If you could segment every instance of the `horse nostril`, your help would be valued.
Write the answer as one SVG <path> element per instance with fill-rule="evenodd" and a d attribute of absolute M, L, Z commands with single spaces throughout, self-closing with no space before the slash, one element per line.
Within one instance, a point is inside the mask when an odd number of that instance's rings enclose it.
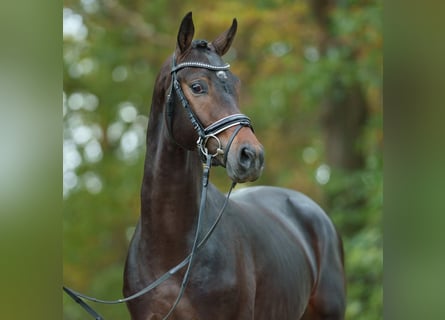
<path fill-rule="evenodd" d="M 248 146 L 246 146 L 241 148 L 239 157 L 240 165 L 247 169 L 248 168 L 250 168 L 255 158 L 255 152 Z"/>

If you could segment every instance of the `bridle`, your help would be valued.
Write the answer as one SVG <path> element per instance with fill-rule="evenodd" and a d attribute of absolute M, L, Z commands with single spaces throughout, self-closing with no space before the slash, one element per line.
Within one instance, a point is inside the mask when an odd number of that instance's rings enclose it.
<path fill-rule="evenodd" d="M 175 92 L 187 114 L 198 136 L 196 144 L 203 160 L 203 162 L 208 153 L 207 144 L 210 139 L 214 139 L 218 145 L 215 153 L 210 156 L 215 157 L 219 155 L 224 155 L 224 165 L 226 164 L 228 153 L 231 145 L 236 135 L 242 127 L 249 127 L 253 131 L 250 119 L 246 116 L 242 114 L 234 114 L 222 118 L 205 128 L 193 111 L 185 95 L 177 78 L 177 72 L 185 68 L 200 68 L 215 71 L 227 71 L 230 67 L 229 63 L 221 66 L 217 66 L 200 62 L 196 62 L 190 61 L 181 63 L 176 65 L 175 55 L 173 55 L 171 72 L 172 80 L 169 93 L 167 97 L 167 126 L 171 136 L 173 137 L 172 130 L 172 126 L 174 110 L 173 97 L 173 92 Z M 224 152 L 221 142 L 217 136 L 220 133 L 234 126 L 237 126 L 227 144 Z"/>
<path fill-rule="evenodd" d="M 198 135 L 197 146 L 200 153 L 203 164 L 202 192 L 194 240 L 190 254 L 180 263 L 168 271 L 159 278 L 134 294 L 125 298 L 113 300 L 103 300 L 88 296 L 63 286 L 63 290 L 92 316 L 97 320 L 103 320 L 103 317 L 82 299 L 104 304 L 119 304 L 133 300 L 151 291 L 160 285 L 187 265 L 187 268 L 183 278 L 178 296 L 169 311 L 163 319 L 164 320 L 169 318 L 179 303 L 182 297 L 188 282 L 193 261 L 197 251 L 203 247 L 210 237 L 220 220 L 227 206 L 230 195 L 236 184 L 233 181 L 222 206 L 214 222 L 202 239 L 199 240 L 202 216 L 205 209 L 210 169 L 212 164 L 212 158 L 220 155 L 224 155 L 224 165 L 226 164 L 228 152 L 235 137 L 242 127 L 249 127 L 253 130 L 250 119 L 246 116 L 242 114 L 233 114 L 220 119 L 207 127 L 204 127 L 197 116 L 193 112 L 182 90 L 176 74 L 179 70 L 186 68 L 202 68 L 213 71 L 224 71 L 229 70 L 230 65 L 217 66 L 199 62 L 183 62 L 177 65 L 173 54 L 173 59 L 171 72 L 172 76 L 172 81 L 167 99 L 167 127 L 172 137 L 173 106 L 172 97 L 173 90 L 179 98 L 194 128 Z M 229 139 L 224 151 L 221 143 L 217 135 L 222 132 L 234 126 L 237 126 Z M 217 141 L 218 145 L 215 154 L 210 154 L 206 146 L 208 141 L 213 138 Z"/>

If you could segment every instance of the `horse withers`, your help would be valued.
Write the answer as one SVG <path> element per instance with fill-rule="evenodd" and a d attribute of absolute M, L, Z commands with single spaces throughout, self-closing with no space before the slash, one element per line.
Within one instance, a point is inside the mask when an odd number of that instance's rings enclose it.
<path fill-rule="evenodd" d="M 130 245 L 124 273 L 124 296 L 130 296 L 162 276 L 194 252 L 194 261 L 189 270 L 181 269 L 153 290 L 127 303 L 132 320 L 162 319 L 201 320 L 233 319 L 278 320 L 303 319 L 344 319 L 345 307 L 345 287 L 342 244 L 331 221 L 319 206 L 303 194 L 287 189 L 263 186 L 243 188 L 233 193 L 226 204 L 226 197 L 211 184 L 203 183 L 203 160 L 211 158 L 211 164 L 225 167 L 228 175 L 233 181 L 239 183 L 256 180 L 262 173 L 264 162 L 263 148 L 255 136 L 249 118 L 240 113 L 238 105 L 239 81 L 221 57 L 229 50 L 237 29 L 237 20 L 233 20 L 232 26 L 213 41 L 193 40 L 194 26 L 191 12 L 183 18 L 178 34 L 176 49 L 163 65 L 155 82 L 148 126 L 146 156 L 141 193 L 141 215 Z M 225 208 L 224 214 L 204 245 L 196 250 L 196 240 L 211 228 L 220 213 Z M 199 214 L 202 200 L 204 206 L 203 215 Z M 205 187 L 206 197 L 201 196 Z"/>

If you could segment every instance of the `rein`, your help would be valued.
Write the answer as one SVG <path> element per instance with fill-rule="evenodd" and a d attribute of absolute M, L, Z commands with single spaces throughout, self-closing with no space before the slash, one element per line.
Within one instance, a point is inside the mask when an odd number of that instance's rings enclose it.
<path fill-rule="evenodd" d="M 162 276 L 139 291 L 130 296 L 121 299 L 111 300 L 106 300 L 100 299 L 83 294 L 65 286 L 63 286 L 63 290 L 76 302 L 90 314 L 95 320 L 104 320 L 103 317 L 82 299 L 88 300 L 96 303 L 113 305 L 127 302 L 135 299 L 151 291 L 163 283 L 187 265 L 188 265 L 187 269 L 182 281 L 180 291 L 175 301 L 167 315 L 162 320 L 166 320 L 172 313 L 178 304 L 184 292 L 188 282 L 190 269 L 196 252 L 204 246 L 217 226 L 227 206 L 230 195 L 236 183 L 232 182 L 223 204 L 214 222 L 202 239 L 198 243 L 198 238 L 201 218 L 204 210 L 206 200 L 208 183 L 211 164 L 211 155 L 209 155 L 204 166 L 202 183 L 203 187 L 197 226 L 193 246 L 191 252 L 184 260 L 164 274 Z"/>
<path fill-rule="evenodd" d="M 197 146 L 203 160 L 202 192 L 194 240 L 190 254 L 181 262 L 144 288 L 130 296 L 121 299 L 111 300 L 105 300 L 99 299 L 85 295 L 63 285 L 63 290 L 76 302 L 86 310 L 95 320 L 103 320 L 102 316 L 84 301 L 85 300 L 103 304 L 119 304 L 133 300 L 151 291 L 160 285 L 187 265 L 186 269 L 177 298 L 163 320 L 168 319 L 179 303 L 183 295 L 189 280 L 190 272 L 195 256 L 199 249 L 203 247 L 210 237 L 220 220 L 227 206 L 230 195 L 236 183 L 232 182 L 224 202 L 213 224 L 209 229 L 203 238 L 199 240 L 202 216 L 205 209 L 210 170 L 213 158 L 219 155 L 224 155 L 224 165 L 225 165 L 230 147 L 235 137 L 242 127 L 249 127 L 253 130 L 250 119 L 246 116 L 242 114 L 236 114 L 225 117 L 204 128 L 198 117 L 194 114 L 185 96 L 177 79 L 176 72 L 184 68 L 203 68 L 214 71 L 219 71 L 228 70 L 231 65 L 216 66 L 198 62 L 185 62 L 175 65 L 175 58 L 173 55 L 172 71 L 172 84 L 168 95 L 167 104 L 168 128 L 171 133 L 171 127 L 173 114 L 172 105 L 172 93 L 174 89 L 188 115 L 193 126 L 198 135 Z M 222 145 L 217 135 L 227 129 L 237 125 L 226 146 L 226 151 L 223 150 Z M 218 142 L 218 147 L 215 154 L 210 154 L 206 146 L 208 141 L 212 138 Z"/>

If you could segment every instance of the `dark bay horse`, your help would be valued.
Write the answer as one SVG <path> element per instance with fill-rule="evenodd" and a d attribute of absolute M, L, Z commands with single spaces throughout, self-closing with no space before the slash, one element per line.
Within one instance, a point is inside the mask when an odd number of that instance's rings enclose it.
<path fill-rule="evenodd" d="M 181 284 L 186 272 L 184 268 L 155 289 L 127 303 L 133 320 L 162 319 L 201 320 L 234 319 L 277 320 L 300 319 L 344 319 L 345 307 L 345 287 L 341 241 L 328 217 L 320 207 L 303 194 L 287 189 L 261 186 L 245 188 L 235 192 L 228 202 L 224 215 L 204 246 L 197 251 L 191 270 L 188 284 L 177 306 L 171 310 L 181 290 Z M 164 64 L 156 80 L 148 125 L 146 158 L 141 193 L 141 216 L 129 248 L 124 277 L 124 295 L 129 296 L 142 289 L 179 263 L 192 252 L 202 196 L 203 157 L 211 155 L 212 164 L 223 166 L 232 180 L 239 183 L 257 180 L 263 169 L 263 148 L 255 136 L 248 118 L 240 113 L 238 105 L 239 82 L 221 58 L 229 49 L 236 33 L 237 23 L 234 19 L 231 27 L 213 41 L 193 40 L 194 28 L 191 12 L 184 17 L 179 30 L 176 51 Z M 210 228 L 224 204 L 225 196 L 209 183 L 201 229 L 203 233 Z"/>

